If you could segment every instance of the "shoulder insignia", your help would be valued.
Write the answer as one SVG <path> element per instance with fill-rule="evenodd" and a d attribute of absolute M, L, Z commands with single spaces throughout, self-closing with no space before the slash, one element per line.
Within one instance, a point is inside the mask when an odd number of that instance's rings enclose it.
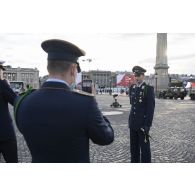
<path fill-rule="evenodd" d="M 81 90 L 73 90 L 74 93 L 81 94 L 82 95 L 94 97 L 94 94 L 88 93 Z"/>

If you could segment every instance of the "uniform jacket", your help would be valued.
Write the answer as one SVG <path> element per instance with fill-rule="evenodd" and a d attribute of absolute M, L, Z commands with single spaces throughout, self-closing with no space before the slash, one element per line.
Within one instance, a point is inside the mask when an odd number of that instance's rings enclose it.
<path fill-rule="evenodd" d="M 15 139 L 15 134 L 13 126 L 11 117 L 9 111 L 8 107 L 8 103 L 12 104 L 13 106 L 16 95 L 13 91 L 9 86 L 6 81 L 7 80 L 0 80 L 0 141 L 10 140 Z"/>
<path fill-rule="evenodd" d="M 23 134 L 32 155 L 32 162 L 89 162 L 89 138 L 95 143 L 101 145 L 106 145 L 112 143 L 114 138 L 114 132 L 108 120 L 103 116 L 98 108 L 95 98 L 88 95 L 85 95 L 72 91 L 66 84 L 58 82 L 45 82 L 39 90 L 33 92 L 23 100 L 18 108 L 17 115 L 17 121 L 18 127 L 22 134 Z"/>
<path fill-rule="evenodd" d="M 143 83 L 140 87 L 139 87 L 135 85 L 131 86 L 129 96 L 130 97 L 131 109 L 129 117 L 129 128 L 135 130 L 146 127 L 151 127 L 154 113 L 155 104 L 154 89 L 153 87 L 148 85 L 144 82 Z"/>

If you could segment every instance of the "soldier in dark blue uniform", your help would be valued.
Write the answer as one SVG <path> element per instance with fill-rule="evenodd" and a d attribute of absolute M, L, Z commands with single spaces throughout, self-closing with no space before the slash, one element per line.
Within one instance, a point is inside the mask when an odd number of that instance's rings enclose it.
<path fill-rule="evenodd" d="M 130 136 L 131 158 L 131 162 L 136 163 L 140 162 L 140 156 L 141 158 L 141 162 L 146 163 L 147 163 L 151 162 L 151 154 L 149 136 L 149 131 L 152 124 L 153 117 L 155 105 L 154 88 L 151 86 L 147 85 L 144 81 L 144 74 L 146 70 L 139 66 L 135 66 L 132 70 L 135 76 L 136 82 L 136 84 L 131 86 L 129 95 L 130 99 L 131 109 L 129 119 Z M 140 154 L 141 151 L 141 156 Z"/>
<path fill-rule="evenodd" d="M 18 162 L 17 151 L 17 145 L 15 133 L 8 107 L 8 103 L 10 103 L 12 106 L 14 103 L 14 101 L 16 97 L 16 95 L 10 87 L 8 83 L 4 78 L 3 80 L 3 70 L 5 70 L 5 69 L 2 64 L 5 62 L 1 61 L 0 62 L 0 154 L 2 154 L 6 162 L 11 163 L 16 163 Z"/>
<path fill-rule="evenodd" d="M 49 79 L 42 85 L 40 89 L 35 91 L 28 95 L 21 101 L 17 102 L 15 112 L 17 125 L 22 134 L 23 134 L 32 156 L 32 162 L 42 162 L 46 163 L 53 162 L 83 163 L 90 162 L 89 155 L 89 139 L 99 145 L 107 145 L 112 143 L 114 139 L 114 132 L 107 118 L 103 116 L 99 109 L 93 94 L 72 90 L 71 86 L 75 81 L 77 73 L 81 71 L 78 61 L 78 58 L 86 53 L 76 46 L 68 42 L 56 39 L 44 41 L 41 45 L 44 51 L 48 53 L 48 64 L 47 68 L 49 73 Z"/>

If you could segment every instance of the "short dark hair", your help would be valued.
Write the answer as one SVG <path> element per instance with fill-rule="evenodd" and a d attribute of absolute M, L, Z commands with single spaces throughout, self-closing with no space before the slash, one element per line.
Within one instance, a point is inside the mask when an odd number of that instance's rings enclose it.
<path fill-rule="evenodd" d="M 60 73 L 68 71 L 72 63 L 73 65 L 73 62 L 71 62 L 59 60 L 48 60 L 48 63 L 47 68 L 49 72 L 58 73 Z"/>

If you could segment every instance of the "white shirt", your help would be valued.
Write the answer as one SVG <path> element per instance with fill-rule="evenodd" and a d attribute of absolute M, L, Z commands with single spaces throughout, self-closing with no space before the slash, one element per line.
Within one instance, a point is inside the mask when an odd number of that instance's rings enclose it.
<path fill-rule="evenodd" d="M 45 81 L 47 82 L 58 82 L 66 84 L 67 86 L 71 86 L 65 81 L 60 79 L 52 78 L 50 78 Z"/>
<path fill-rule="evenodd" d="M 138 84 L 135 86 L 140 87 L 141 87 L 144 82 L 143 80 L 141 84 Z"/>

